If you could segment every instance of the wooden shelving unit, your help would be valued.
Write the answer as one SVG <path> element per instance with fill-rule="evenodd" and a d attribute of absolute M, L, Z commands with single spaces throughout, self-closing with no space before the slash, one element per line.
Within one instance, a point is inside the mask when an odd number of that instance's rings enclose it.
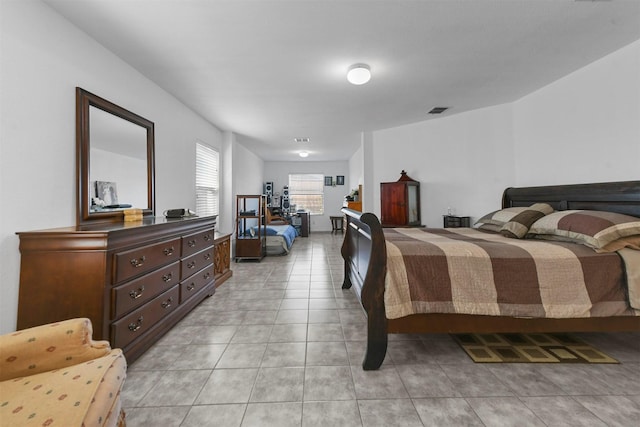
<path fill-rule="evenodd" d="M 235 258 L 236 262 L 246 259 L 261 260 L 266 254 L 266 238 L 265 219 L 266 195 L 236 195 L 236 251 Z"/>

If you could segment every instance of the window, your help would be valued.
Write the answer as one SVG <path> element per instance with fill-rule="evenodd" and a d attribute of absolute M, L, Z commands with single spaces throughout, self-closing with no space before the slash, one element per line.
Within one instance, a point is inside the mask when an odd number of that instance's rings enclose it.
<path fill-rule="evenodd" d="M 289 191 L 292 205 L 296 205 L 296 209 L 304 209 L 310 212 L 311 215 L 322 215 L 324 212 L 324 174 L 289 174 Z"/>
<path fill-rule="evenodd" d="M 219 211 L 219 153 L 215 150 L 201 143 L 196 143 L 196 213 L 200 216 L 218 215 Z"/>

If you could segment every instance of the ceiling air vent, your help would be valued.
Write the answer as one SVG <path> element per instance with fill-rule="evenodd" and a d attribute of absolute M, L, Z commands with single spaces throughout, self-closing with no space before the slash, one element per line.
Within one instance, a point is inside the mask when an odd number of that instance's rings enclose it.
<path fill-rule="evenodd" d="M 433 107 L 429 112 L 429 114 L 440 114 L 447 110 L 450 107 Z"/>
<path fill-rule="evenodd" d="M 306 143 L 310 142 L 310 138 L 308 137 L 297 137 L 293 140 L 297 143 Z"/>

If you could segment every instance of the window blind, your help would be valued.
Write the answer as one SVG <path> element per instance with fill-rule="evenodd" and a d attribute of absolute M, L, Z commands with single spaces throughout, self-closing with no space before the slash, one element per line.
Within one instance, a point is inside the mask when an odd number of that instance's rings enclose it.
<path fill-rule="evenodd" d="M 289 189 L 291 204 L 296 205 L 296 209 L 303 209 L 308 211 L 313 215 L 322 215 L 324 212 L 324 174 L 289 174 Z"/>
<path fill-rule="evenodd" d="M 219 152 L 201 143 L 196 143 L 196 213 L 200 216 L 218 215 L 219 211 Z"/>

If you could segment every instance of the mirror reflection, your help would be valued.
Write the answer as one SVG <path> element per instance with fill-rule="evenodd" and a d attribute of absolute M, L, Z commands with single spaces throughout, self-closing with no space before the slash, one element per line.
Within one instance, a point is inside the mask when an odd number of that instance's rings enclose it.
<path fill-rule="evenodd" d="M 107 100 L 78 87 L 76 91 L 77 185 L 77 224 L 82 225 L 103 222 L 116 222 L 124 219 L 123 210 L 127 208 L 141 209 L 144 216 L 155 216 L 154 151 L 154 123 Z"/>
<path fill-rule="evenodd" d="M 97 212 L 113 209 L 135 208 L 148 209 L 147 190 L 147 129 L 106 112 L 98 108 L 90 106 L 90 157 L 89 200 L 91 201 L 90 212 Z"/>

